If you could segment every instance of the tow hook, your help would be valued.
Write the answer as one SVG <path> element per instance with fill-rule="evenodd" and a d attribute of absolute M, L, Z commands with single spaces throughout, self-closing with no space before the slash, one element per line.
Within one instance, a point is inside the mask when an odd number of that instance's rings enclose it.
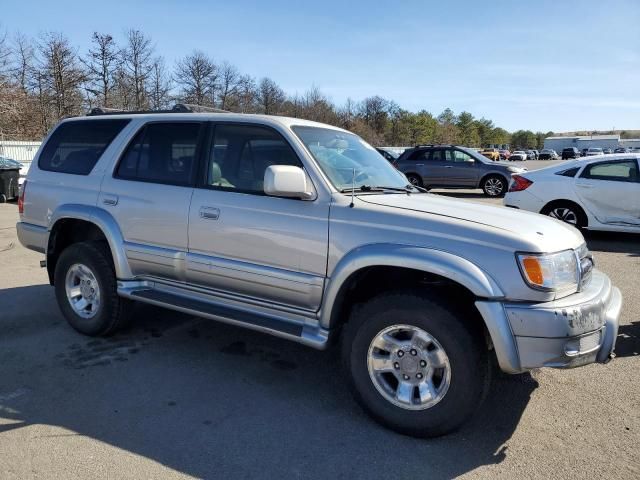
<path fill-rule="evenodd" d="M 41 268 L 45 268 L 47 265 L 47 264 L 46 260 L 41 260 L 39 263 Z"/>

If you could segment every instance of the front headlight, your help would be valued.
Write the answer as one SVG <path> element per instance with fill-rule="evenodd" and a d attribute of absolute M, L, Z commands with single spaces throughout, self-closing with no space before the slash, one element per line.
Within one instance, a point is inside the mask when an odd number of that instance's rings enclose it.
<path fill-rule="evenodd" d="M 529 286 L 535 289 L 550 291 L 564 290 L 578 287 L 579 277 L 578 261 L 576 254 L 572 249 L 552 254 L 520 253 L 516 254 L 519 267 L 524 279 Z"/>

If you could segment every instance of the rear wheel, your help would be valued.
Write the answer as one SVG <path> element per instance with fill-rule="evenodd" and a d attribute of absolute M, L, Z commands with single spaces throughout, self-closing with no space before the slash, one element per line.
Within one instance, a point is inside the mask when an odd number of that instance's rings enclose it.
<path fill-rule="evenodd" d="M 117 296 L 117 284 L 113 264 L 108 246 L 102 242 L 80 242 L 67 247 L 60 256 L 56 264 L 54 281 L 56 296 L 60 309 L 71 326 L 80 333 L 91 336 L 105 336 L 113 333 L 126 324 L 130 316 L 132 301 Z"/>
<path fill-rule="evenodd" d="M 485 194 L 490 197 L 500 197 L 505 195 L 507 188 L 507 183 L 505 179 L 501 176 L 497 175 L 490 175 L 484 179 L 481 186 Z"/>
<path fill-rule="evenodd" d="M 587 226 L 588 221 L 585 213 L 583 209 L 575 203 L 567 201 L 557 201 L 549 204 L 542 209 L 541 213 L 557 219 L 574 226 L 577 228 L 583 228 Z"/>
<path fill-rule="evenodd" d="M 489 363 L 486 348 L 482 343 L 452 309 L 422 296 L 408 293 L 391 293 L 371 299 L 355 311 L 345 328 L 342 347 L 343 362 L 349 375 L 351 387 L 358 402 L 377 421 L 390 428 L 404 434 L 421 437 L 430 437 L 446 434 L 458 428 L 478 407 L 489 384 Z"/>
<path fill-rule="evenodd" d="M 406 174 L 407 178 L 412 185 L 419 187 L 423 187 L 423 183 L 421 178 L 417 175 L 413 174 Z"/>

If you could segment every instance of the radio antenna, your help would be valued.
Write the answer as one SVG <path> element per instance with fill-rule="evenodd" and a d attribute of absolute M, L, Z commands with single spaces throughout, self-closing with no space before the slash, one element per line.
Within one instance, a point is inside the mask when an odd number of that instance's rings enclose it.
<path fill-rule="evenodd" d="M 355 185 L 355 181 L 356 171 L 354 167 L 352 170 L 352 185 L 350 209 L 354 207 L 354 199 Z"/>

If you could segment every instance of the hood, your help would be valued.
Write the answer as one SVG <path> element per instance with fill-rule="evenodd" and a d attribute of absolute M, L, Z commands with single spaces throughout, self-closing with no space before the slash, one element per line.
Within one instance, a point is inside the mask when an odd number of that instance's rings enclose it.
<path fill-rule="evenodd" d="M 540 247 L 541 251 L 557 251 L 570 248 L 575 248 L 585 242 L 579 231 L 573 227 L 556 220 L 538 214 L 505 207 L 488 205 L 430 194 L 394 195 L 362 195 L 358 197 L 361 201 L 374 205 L 414 212 L 418 214 L 426 214 L 440 216 L 470 222 L 506 232 L 514 236 L 520 237 Z"/>

